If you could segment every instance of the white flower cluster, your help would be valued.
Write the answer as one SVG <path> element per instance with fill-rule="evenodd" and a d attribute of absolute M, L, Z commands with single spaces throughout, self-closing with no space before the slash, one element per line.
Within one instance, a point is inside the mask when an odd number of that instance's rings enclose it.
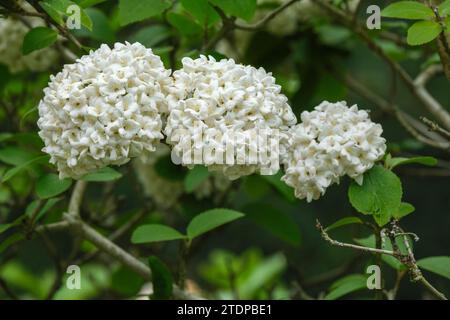
<path fill-rule="evenodd" d="M 200 135 L 212 131 L 219 135 L 203 139 L 208 146 L 224 153 L 228 144 L 238 148 L 237 142 L 232 140 L 228 134 L 248 130 L 285 130 L 296 122 L 296 118 L 287 102 L 287 98 L 281 93 L 281 87 L 275 83 L 275 78 L 264 70 L 235 63 L 233 59 L 224 59 L 218 62 L 212 57 L 201 56 L 197 59 L 186 58 L 182 60 L 183 68 L 173 73 L 174 83 L 168 96 L 170 113 L 165 130 L 168 143 L 173 145 L 173 150 L 178 157 L 182 158 L 187 149 L 193 154 L 197 147 L 203 148 L 205 145 L 196 145 L 195 139 Z M 236 179 L 244 175 L 248 175 L 261 169 L 260 164 L 242 165 L 235 159 L 232 164 L 214 164 L 208 159 L 203 159 L 206 166 L 211 170 L 220 170 L 231 179 Z M 259 156 L 263 150 L 255 151 L 257 138 L 252 140 L 247 147 L 252 150 Z M 182 160 L 182 164 L 190 165 Z"/>
<path fill-rule="evenodd" d="M 39 134 L 46 144 L 43 151 L 51 155 L 50 162 L 56 164 L 61 178 L 66 177 L 78 178 L 89 172 L 108 165 L 120 165 L 126 163 L 130 158 L 138 155 L 144 150 L 154 151 L 156 142 L 163 138 L 160 112 L 167 109 L 165 89 L 171 82 L 170 71 L 165 69 L 160 58 L 139 43 L 129 44 L 116 43 L 112 50 L 106 44 L 77 60 L 74 64 L 65 65 L 61 72 L 52 77 L 48 87 L 44 89 L 44 96 L 39 105 Z"/>
<path fill-rule="evenodd" d="M 138 180 L 142 186 L 145 195 L 154 200 L 158 207 L 163 208 L 169 208 L 175 204 L 184 191 L 184 186 L 182 181 L 173 181 L 161 176 L 154 167 L 157 161 L 170 154 L 170 149 L 167 145 L 159 144 L 154 152 L 146 152 L 132 161 Z M 216 172 L 211 174 L 209 178 L 200 184 L 193 192 L 194 196 L 199 200 L 213 196 L 220 196 L 231 184 L 230 180 L 220 173 Z"/>
<path fill-rule="evenodd" d="M 286 155 L 283 161 L 285 168 L 285 174 L 281 179 L 295 190 L 296 197 L 302 199 L 306 198 L 308 202 L 318 199 L 332 183 L 339 183 L 340 177 L 347 175 L 354 179 L 361 185 L 363 178 L 363 173 L 371 168 L 377 160 L 381 159 L 386 149 L 385 139 L 381 137 L 382 127 L 378 124 L 372 123 L 366 110 L 358 110 L 356 105 L 348 107 L 345 102 L 331 103 L 326 101 L 317 106 L 313 112 L 303 112 L 301 116 L 302 122 L 290 129 L 290 137 Z"/>
<path fill-rule="evenodd" d="M 0 62 L 8 67 L 11 73 L 17 73 L 25 70 L 38 71 L 42 71 L 47 70 L 50 66 L 54 64 L 57 59 L 57 52 L 51 47 L 38 50 L 26 55 L 22 55 L 22 44 L 24 37 L 29 30 L 29 29 L 22 21 L 9 17 L 7 18 L 0 18 Z M 31 26 L 36 27 L 42 25 L 42 21 L 38 18 L 27 18 L 27 21 Z"/>

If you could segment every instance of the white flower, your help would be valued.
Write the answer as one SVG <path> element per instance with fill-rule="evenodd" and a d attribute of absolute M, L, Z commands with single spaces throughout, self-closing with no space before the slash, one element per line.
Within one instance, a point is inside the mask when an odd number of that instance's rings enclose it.
<path fill-rule="evenodd" d="M 61 178 L 68 177 L 78 178 L 94 170 L 110 165 L 120 165 L 126 163 L 130 158 L 138 155 L 144 150 L 153 151 L 157 142 L 162 138 L 162 124 L 160 112 L 167 110 L 165 88 L 171 82 L 170 71 L 165 69 L 159 57 L 153 54 L 151 49 L 147 49 L 139 43 L 129 44 L 116 43 L 113 49 L 104 44 L 97 50 L 78 59 L 75 63 L 66 65 L 56 76 L 51 76 L 49 86 L 44 89 L 44 96 L 39 105 L 39 133 L 45 144 L 43 151 L 51 155 L 50 162 L 57 165 Z"/>
<path fill-rule="evenodd" d="M 142 186 L 144 193 L 156 203 L 159 208 L 169 208 L 173 206 L 184 192 L 184 186 L 183 181 L 175 180 L 171 180 L 166 177 L 161 176 L 155 168 L 155 164 L 159 161 L 170 161 L 170 151 L 169 147 L 163 144 L 159 144 L 154 152 L 146 152 L 132 161 L 138 180 Z M 230 186 L 231 182 L 219 172 L 215 172 L 210 175 L 208 179 L 202 182 L 193 192 L 195 198 L 199 200 L 213 196 L 220 196 Z"/>
<path fill-rule="evenodd" d="M 383 127 L 372 122 L 367 112 L 363 110 L 358 110 L 356 105 L 347 108 L 346 102 L 331 103 L 324 101 L 311 112 L 304 111 L 301 116 L 301 123 L 291 128 L 289 142 L 286 148 L 287 152 L 283 160 L 285 168 L 285 174 L 281 179 L 295 189 L 296 196 L 301 199 L 306 198 L 308 202 L 315 200 L 325 193 L 326 189 L 331 185 L 339 182 L 340 177 L 347 175 L 354 179 L 357 183 L 362 184 L 363 174 L 373 166 L 375 162 L 381 159 L 386 150 L 385 139 L 381 137 Z"/>
<path fill-rule="evenodd" d="M 12 74 L 25 70 L 38 71 L 43 71 L 49 69 L 54 64 L 57 59 L 57 54 L 56 50 L 50 47 L 38 50 L 26 55 L 22 55 L 22 45 L 24 37 L 30 29 L 21 21 L 10 17 L 6 18 L 0 18 L 0 63 L 5 64 Z M 36 18 L 31 18 L 27 17 L 26 20 L 32 27 L 42 26 L 44 25 L 43 20 Z"/>
<path fill-rule="evenodd" d="M 252 130 L 252 139 L 246 141 L 244 146 L 256 153 L 256 158 L 261 158 L 261 153 L 257 146 L 257 132 L 263 130 L 270 132 L 277 130 L 285 130 L 297 121 L 287 102 L 287 98 L 281 93 L 281 87 L 275 83 L 275 79 L 262 68 L 258 69 L 248 66 L 237 64 L 231 59 L 224 59 L 218 62 L 212 57 L 201 56 L 197 59 L 186 58 L 182 60 L 183 68 L 174 72 L 174 85 L 170 88 L 169 101 L 169 108 L 170 112 L 164 132 L 167 136 L 167 142 L 173 145 L 173 152 L 179 157 L 193 155 L 199 149 L 214 148 L 225 153 L 227 144 L 235 148 L 243 145 L 236 142 L 236 136 Z M 236 179 L 241 176 L 250 174 L 261 169 L 261 162 L 251 163 L 239 163 L 235 152 L 232 163 L 218 163 L 212 159 L 204 157 L 201 163 L 205 165 L 211 170 L 220 170 L 231 179 Z M 191 164 L 183 158 L 181 162 L 185 165 Z"/>

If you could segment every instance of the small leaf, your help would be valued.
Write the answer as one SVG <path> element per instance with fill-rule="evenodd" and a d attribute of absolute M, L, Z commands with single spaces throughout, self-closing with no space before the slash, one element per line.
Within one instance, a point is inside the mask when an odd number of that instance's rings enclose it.
<path fill-rule="evenodd" d="M 0 244 L 0 254 L 12 245 L 24 239 L 24 235 L 21 233 L 14 233 L 7 238 L 1 241 Z"/>
<path fill-rule="evenodd" d="M 122 26 L 139 21 L 158 15 L 162 13 L 171 6 L 170 2 L 166 0 L 119 0 L 119 20 Z"/>
<path fill-rule="evenodd" d="M 226 14 L 244 19 L 245 20 L 249 21 L 253 18 L 257 5 L 257 0 L 210 0 L 211 3 L 217 6 L 223 10 Z"/>
<path fill-rule="evenodd" d="M 220 16 L 218 14 L 211 6 L 208 2 L 208 0 L 194 0 L 196 1 L 188 0 L 182 0 L 181 2 L 183 6 L 196 20 L 201 26 L 205 27 L 213 25 L 216 22 L 220 20 Z"/>
<path fill-rule="evenodd" d="M 24 149 L 16 147 L 6 147 L 0 150 L 0 161 L 1 161 L 7 164 L 16 166 L 24 163 L 34 158 L 35 156 L 34 154 Z"/>
<path fill-rule="evenodd" d="M 89 18 L 93 21 L 95 21 L 91 30 L 83 28 L 79 30 L 74 30 L 74 34 L 79 37 L 88 37 L 102 42 L 103 43 L 113 43 L 115 40 L 115 34 L 110 22 L 109 18 L 106 16 L 104 12 L 99 9 L 95 8 L 89 8 L 85 10 L 85 11 Z"/>
<path fill-rule="evenodd" d="M 53 198 L 46 201 L 39 211 L 36 216 L 35 221 L 39 221 L 44 215 L 47 212 L 58 202 L 63 198 Z M 42 200 L 34 200 L 28 205 L 25 211 L 25 215 L 29 217 L 31 217 L 34 211 L 39 205 L 41 201 Z"/>
<path fill-rule="evenodd" d="M 32 52 L 49 46 L 56 42 L 58 33 L 54 30 L 46 27 L 37 27 L 30 30 L 25 36 L 23 41 L 22 50 L 23 54 L 28 54 Z"/>
<path fill-rule="evenodd" d="M 32 165 L 39 163 L 43 163 L 48 162 L 49 158 L 48 154 L 43 156 L 40 156 L 30 160 L 11 169 L 5 172 L 2 179 L 2 183 L 3 183 L 9 180 L 14 176 L 23 170 L 26 169 Z"/>
<path fill-rule="evenodd" d="M 190 18 L 184 15 L 172 12 L 171 12 L 167 15 L 167 19 L 171 25 L 175 27 L 183 36 L 193 36 L 198 35 L 202 33 L 202 29 L 200 25 L 199 25 L 194 21 Z"/>
<path fill-rule="evenodd" d="M 414 212 L 415 209 L 414 206 L 408 203 L 406 203 L 402 202 L 397 210 L 393 213 L 393 217 L 399 220 L 405 216 L 410 214 L 410 213 Z"/>
<path fill-rule="evenodd" d="M 204 166 L 196 165 L 193 169 L 189 170 L 189 171 L 185 177 L 184 182 L 185 191 L 188 193 L 191 193 L 205 181 L 207 180 L 210 174 L 209 175 L 208 169 Z"/>
<path fill-rule="evenodd" d="M 410 45 L 421 45 L 429 42 L 435 39 L 442 31 L 442 29 L 438 22 L 430 21 L 420 21 L 415 23 L 408 29 L 407 42 Z"/>
<path fill-rule="evenodd" d="M 174 240 L 185 239 L 186 237 L 176 230 L 168 226 L 156 224 L 149 224 L 140 226 L 134 231 L 132 235 L 131 242 L 135 244 L 157 242 Z"/>
<path fill-rule="evenodd" d="M 362 224 L 363 222 L 362 220 L 356 217 L 345 217 L 335 222 L 329 226 L 325 228 L 325 232 L 326 230 L 327 232 L 340 227 L 351 224 Z"/>
<path fill-rule="evenodd" d="M 0 234 L 6 231 L 12 227 L 16 225 L 12 223 L 7 223 L 9 224 L 0 224 Z"/>
<path fill-rule="evenodd" d="M 358 274 L 352 274 L 354 275 L 349 275 L 343 278 L 338 280 L 331 285 L 329 293 L 323 298 L 326 300 L 335 300 L 352 292 L 354 292 L 362 289 L 367 288 L 367 280 L 366 276 Z"/>
<path fill-rule="evenodd" d="M 424 19 L 433 18 L 434 14 L 432 10 L 424 4 L 414 1 L 400 1 L 391 4 L 384 8 L 381 13 L 383 17 L 397 18 L 404 19 L 416 19 L 420 20 Z"/>
<path fill-rule="evenodd" d="M 448 279 L 450 279 L 450 257 L 448 256 L 436 256 L 434 257 L 430 257 L 418 260 L 417 264 L 419 267 L 424 269 L 442 276 Z"/>
<path fill-rule="evenodd" d="M 439 5 L 438 9 L 439 15 L 443 17 L 443 16 L 450 15 L 450 0 L 446 0 L 441 4 Z"/>
<path fill-rule="evenodd" d="M 122 174 L 119 172 L 111 168 L 107 167 L 100 169 L 96 172 L 90 173 L 82 177 L 81 180 L 85 181 L 94 182 L 103 182 L 116 180 L 121 178 Z"/>
<path fill-rule="evenodd" d="M 75 2 L 79 4 L 82 8 L 87 8 L 98 4 L 104 2 L 108 0 L 75 0 Z"/>
<path fill-rule="evenodd" d="M 36 192 L 39 198 L 44 199 L 51 198 L 56 196 L 64 192 L 69 189 L 72 184 L 72 179 L 61 179 L 55 174 L 48 174 L 39 178 L 36 185 Z"/>
<path fill-rule="evenodd" d="M 169 38 L 171 34 L 171 32 L 169 28 L 165 26 L 161 25 L 154 25 L 140 29 L 131 37 L 130 42 L 138 42 L 147 47 L 152 47 Z"/>
<path fill-rule="evenodd" d="M 173 289 L 173 277 L 168 268 L 160 259 L 155 256 L 151 256 L 149 259 L 149 265 L 151 269 L 152 273 L 153 294 L 151 295 L 151 299 L 156 300 L 166 300 L 171 298 Z"/>
<path fill-rule="evenodd" d="M 261 226 L 281 239 L 292 245 L 299 246 L 301 238 L 299 228 L 295 221 L 287 214 L 276 209 L 269 205 L 258 203 L 253 203 L 245 206 L 243 210 L 246 214 L 246 216 L 257 224 Z"/>
<path fill-rule="evenodd" d="M 196 237 L 220 226 L 235 220 L 243 217 L 245 215 L 237 211 L 232 210 L 228 209 L 223 209 L 214 209 L 206 211 L 194 217 L 187 227 L 187 234 L 190 240 Z"/>
<path fill-rule="evenodd" d="M 387 168 L 391 169 L 391 170 L 395 168 L 396 166 L 410 164 L 415 164 L 415 163 L 424 165 L 429 166 L 435 166 L 437 163 L 437 159 L 427 156 L 423 156 L 425 157 L 415 157 L 411 158 L 397 157 L 393 157 L 395 158 L 388 157 L 385 162 Z"/>
<path fill-rule="evenodd" d="M 75 13 L 78 13 L 78 11 L 72 11 L 73 6 L 79 7 L 80 19 L 81 25 L 82 25 L 89 30 L 92 31 L 93 23 L 90 17 L 86 13 L 83 9 L 82 5 L 70 0 L 45 0 L 39 2 L 39 4 L 55 22 L 62 26 L 64 25 L 65 19 L 71 16 Z"/>
<path fill-rule="evenodd" d="M 389 222 L 391 217 L 392 213 L 396 211 L 400 205 L 402 196 L 402 188 L 400 180 L 394 173 L 381 166 L 377 165 L 364 174 L 363 184 L 361 186 L 353 181 L 350 186 L 348 192 L 349 199 L 353 207 L 361 213 L 368 215 L 372 215 L 377 223 L 382 226 Z"/>

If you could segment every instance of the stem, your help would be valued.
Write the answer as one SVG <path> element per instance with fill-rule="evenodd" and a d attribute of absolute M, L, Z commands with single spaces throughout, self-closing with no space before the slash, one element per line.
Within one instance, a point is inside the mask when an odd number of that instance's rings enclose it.
<path fill-rule="evenodd" d="M 328 242 L 333 245 L 350 248 L 361 251 L 379 254 L 387 254 L 395 258 L 407 266 L 413 281 L 422 283 L 426 289 L 428 289 L 433 295 L 442 300 L 447 300 L 446 296 L 430 284 L 424 277 L 416 262 L 413 252 L 406 235 L 402 235 L 408 254 L 406 255 L 402 254 L 396 245 L 395 240 L 398 231 L 403 234 L 405 233 L 397 224 L 396 219 L 392 223 L 392 229 L 388 231 L 388 235 L 392 240 L 391 240 L 394 250 L 392 251 L 373 248 L 360 246 L 352 244 L 340 242 L 332 239 L 324 229 L 318 220 L 316 226 L 319 230 L 323 238 Z"/>
<path fill-rule="evenodd" d="M 147 280 L 151 281 L 151 271 L 149 267 L 104 236 L 81 220 L 79 213 L 83 195 L 87 184 L 83 181 L 77 181 L 72 193 L 69 205 L 69 211 L 64 215 L 64 219 L 67 224 L 66 226 L 71 228 L 76 233 L 93 244 L 98 248 L 116 259 Z M 185 292 L 175 285 L 173 291 L 174 297 L 180 299 L 189 299 L 194 300 L 203 299 Z M 58 224 L 56 229 L 58 230 L 62 225 Z"/>

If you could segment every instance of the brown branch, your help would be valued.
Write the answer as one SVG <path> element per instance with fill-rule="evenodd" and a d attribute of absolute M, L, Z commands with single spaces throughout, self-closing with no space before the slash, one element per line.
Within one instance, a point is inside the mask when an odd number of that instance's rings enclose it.
<path fill-rule="evenodd" d="M 103 251 L 118 260 L 123 264 L 147 280 L 151 280 L 151 269 L 145 264 L 124 250 L 104 236 L 81 220 L 79 214 L 83 194 L 86 187 L 86 182 L 78 180 L 73 190 L 69 205 L 69 211 L 64 215 L 64 219 L 75 234 L 79 235 L 93 244 L 99 249 Z M 174 286 L 173 293 L 175 298 L 182 299 L 201 299 L 186 292 L 185 292 L 176 286 Z"/>
<path fill-rule="evenodd" d="M 450 132 L 444 129 L 434 122 L 430 120 L 425 117 L 421 117 L 422 122 L 424 123 L 428 126 L 431 131 L 437 132 L 446 137 L 450 139 Z"/>
<path fill-rule="evenodd" d="M 402 68 L 400 64 L 395 61 L 388 56 L 379 45 L 374 42 L 361 24 L 353 22 L 351 18 L 347 14 L 326 1 L 324 0 L 312 0 L 318 5 L 326 11 L 333 18 L 339 23 L 354 32 L 361 40 L 365 42 L 370 49 L 387 63 L 396 73 L 406 86 L 413 96 L 417 98 L 425 108 L 439 120 L 443 124 L 446 129 L 450 130 L 450 115 L 434 97 L 430 95 L 424 86 L 416 83 L 406 71 Z"/>
<path fill-rule="evenodd" d="M 318 220 L 316 226 L 321 233 L 323 239 L 331 244 L 336 246 L 354 249 L 360 251 L 376 254 L 386 254 L 395 258 L 404 264 L 408 269 L 412 276 L 412 280 L 420 283 L 435 296 L 439 299 L 443 300 L 447 300 L 446 296 L 433 287 L 424 277 L 416 262 L 414 255 L 407 236 L 403 230 L 398 225 L 395 219 L 391 224 L 393 229 L 387 230 L 387 234 L 391 241 L 394 250 L 388 250 L 366 247 L 338 241 L 331 238 L 322 226 Z M 395 240 L 397 236 L 402 236 L 408 254 L 404 254 L 399 250 Z"/>
<path fill-rule="evenodd" d="M 361 82 L 349 75 L 342 76 L 331 68 L 327 69 L 337 78 L 346 84 L 346 86 L 356 93 L 372 103 L 381 110 L 396 117 L 399 122 L 406 130 L 410 134 L 419 141 L 429 146 L 450 152 L 450 142 L 438 134 L 432 134 L 425 125 L 408 114 L 402 111 L 394 104 L 390 103 L 376 93 L 371 90 Z"/>

